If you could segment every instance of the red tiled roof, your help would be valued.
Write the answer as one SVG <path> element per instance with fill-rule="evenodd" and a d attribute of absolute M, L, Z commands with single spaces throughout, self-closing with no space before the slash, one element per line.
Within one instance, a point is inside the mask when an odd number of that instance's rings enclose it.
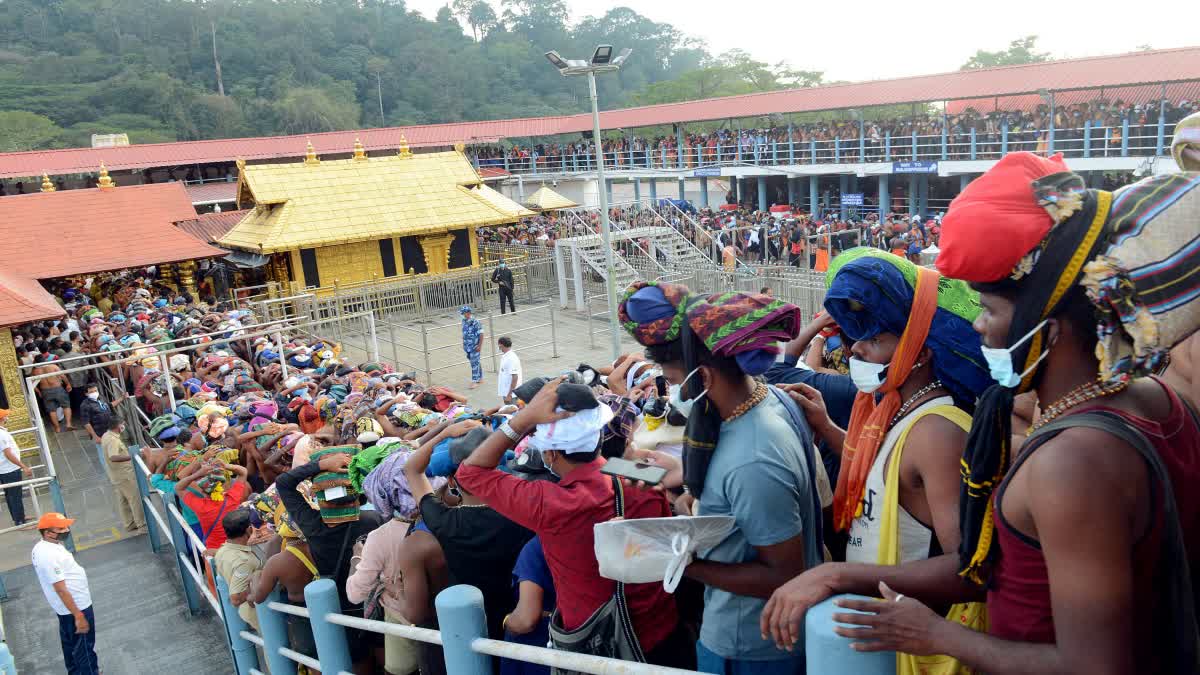
<path fill-rule="evenodd" d="M 232 202 L 236 201 L 237 182 L 221 181 L 190 185 L 184 185 L 193 205 L 210 204 L 221 202 Z"/>
<path fill-rule="evenodd" d="M 510 172 L 502 168 L 496 167 L 481 167 L 477 170 L 481 178 L 485 181 L 501 179 L 510 175 Z"/>
<path fill-rule="evenodd" d="M 224 251 L 209 246 L 175 227 L 175 222 L 196 217 L 182 184 L 169 183 L 119 187 L 106 191 L 95 188 L 0 197 L 0 260 L 5 261 L 6 269 L 28 278 L 44 279 L 225 255 Z"/>
<path fill-rule="evenodd" d="M 7 326 L 59 317 L 64 314 L 63 308 L 59 306 L 51 294 L 42 287 L 36 280 L 24 277 L 17 273 L 10 273 L 0 267 L 0 326 Z"/>
<path fill-rule="evenodd" d="M 198 239 L 210 244 L 214 243 L 223 236 L 239 222 L 250 209 L 245 209 L 216 213 L 202 214 L 195 218 L 177 222 L 176 224 L 180 229 Z"/>
<path fill-rule="evenodd" d="M 986 98 L 1035 93 L 1041 88 L 1057 91 L 1200 79 L 1200 47 L 1188 47 L 1024 65 L 754 94 L 601 112 L 601 128 L 634 128 L 675 123 L 751 117 L 770 114 L 842 109 L 919 102 Z M 302 156 L 307 138 L 319 154 L 348 154 L 358 136 L 368 151 L 394 151 L 403 132 L 411 147 L 493 142 L 503 138 L 528 138 L 591 131 L 590 114 L 331 132 L 301 136 L 230 139 L 0 154 L 0 178 L 93 172 L 103 160 L 110 170 L 191 165 L 244 159 L 248 161 Z"/>

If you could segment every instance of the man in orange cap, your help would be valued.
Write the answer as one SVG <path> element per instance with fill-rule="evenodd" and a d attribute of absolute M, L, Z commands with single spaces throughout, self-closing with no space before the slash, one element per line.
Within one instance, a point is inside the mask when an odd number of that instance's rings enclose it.
<path fill-rule="evenodd" d="M 70 528 L 74 521 L 60 513 L 50 512 L 42 515 L 37 524 L 42 539 L 32 549 L 32 562 L 45 597 L 58 616 L 60 638 L 67 675 L 98 675 L 99 671 L 95 647 L 94 617 L 86 572 L 76 561 L 73 555 L 62 543 L 70 536 Z"/>
<path fill-rule="evenodd" d="M 32 469 L 22 462 L 19 448 L 12 435 L 5 428 L 7 420 L 12 411 L 8 409 L 0 409 L 0 485 L 15 483 L 32 476 Z M 4 487 L 4 495 L 15 526 L 20 526 L 26 523 L 23 500 L 23 487 Z"/>

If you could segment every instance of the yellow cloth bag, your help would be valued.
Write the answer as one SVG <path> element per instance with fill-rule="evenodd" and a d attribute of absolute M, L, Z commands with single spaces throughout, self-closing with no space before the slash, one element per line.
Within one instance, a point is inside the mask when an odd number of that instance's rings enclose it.
<path fill-rule="evenodd" d="M 962 410 L 950 405 L 941 405 L 919 412 L 902 432 L 890 457 L 885 479 L 885 490 L 881 528 L 881 538 L 878 563 L 882 565 L 895 565 L 899 563 L 900 554 L 899 537 L 899 514 L 900 468 L 903 449 L 909 432 L 921 418 L 927 415 L 938 415 L 956 424 L 965 431 L 969 431 L 972 417 Z M 957 659 L 944 655 L 917 656 L 897 652 L 897 675 L 973 675 L 975 671 L 960 663 Z M 951 607 L 945 619 L 983 633 L 989 628 L 985 602 L 958 603 Z"/>

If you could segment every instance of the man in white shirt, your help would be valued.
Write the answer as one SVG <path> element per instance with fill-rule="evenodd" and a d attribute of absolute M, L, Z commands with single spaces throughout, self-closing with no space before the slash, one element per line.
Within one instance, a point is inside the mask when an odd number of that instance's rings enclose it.
<path fill-rule="evenodd" d="M 18 482 L 32 476 L 32 469 L 21 461 L 19 448 L 12 435 L 4 428 L 8 417 L 12 412 L 7 409 L 0 409 L 0 485 Z M 4 488 L 5 499 L 14 525 L 19 526 L 25 524 L 25 515 L 23 501 L 23 486 Z"/>
<path fill-rule="evenodd" d="M 503 402 L 507 404 L 513 401 L 512 392 L 523 382 L 521 363 L 516 353 L 512 349 L 512 339 L 507 336 L 502 336 L 496 341 L 502 354 L 499 364 L 498 393 L 501 397 Z"/>
<path fill-rule="evenodd" d="M 99 670 L 95 647 L 94 617 L 86 573 L 62 543 L 70 536 L 70 527 L 74 521 L 60 513 L 51 512 L 42 515 L 37 525 L 42 538 L 32 549 L 32 563 L 47 601 L 58 616 L 60 638 L 67 675 L 99 675 Z"/>

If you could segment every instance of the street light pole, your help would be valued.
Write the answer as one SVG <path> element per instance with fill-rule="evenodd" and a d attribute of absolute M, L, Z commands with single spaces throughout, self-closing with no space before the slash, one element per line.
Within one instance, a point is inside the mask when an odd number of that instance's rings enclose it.
<path fill-rule="evenodd" d="M 601 215 L 601 237 L 604 248 L 605 262 L 606 289 L 612 350 L 614 361 L 620 354 L 620 329 L 617 313 L 615 270 L 612 245 L 606 180 L 604 170 L 604 163 L 598 106 L 595 72 L 587 72 L 593 121 L 593 134 L 597 163 L 597 183 Z"/>
<path fill-rule="evenodd" d="M 590 61 L 563 58 L 557 51 L 545 52 L 546 59 L 564 76 L 587 75 L 593 122 L 593 140 L 595 147 L 597 166 L 596 174 L 601 216 L 601 237 L 604 248 L 604 260 L 610 332 L 614 360 L 620 355 L 620 327 L 617 314 L 617 295 L 614 258 L 611 234 L 607 185 L 605 180 L 603 149 L 601 136 L 595 73 L 600 72 L 616 72 L 632 52 L 627 48 L 615 55 L 612 45 L 600 45 L 596 49 Z"/>

